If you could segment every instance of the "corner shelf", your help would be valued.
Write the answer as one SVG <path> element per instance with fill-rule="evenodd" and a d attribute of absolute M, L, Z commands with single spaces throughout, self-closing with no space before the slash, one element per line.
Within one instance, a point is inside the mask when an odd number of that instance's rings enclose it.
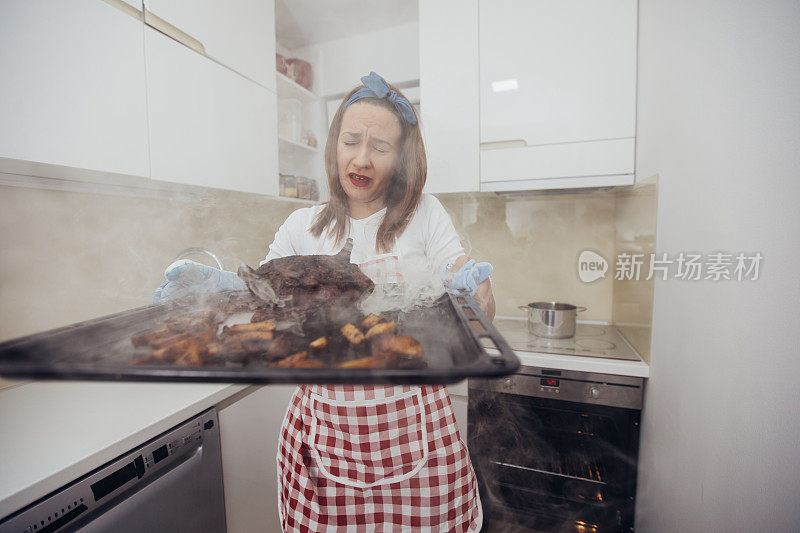
<path fill-rule="evenodd" d="M 274 198 L 284 201 L 311 206 L 323 203 L 323 201 L 317 200 L 311 200 L 291 197 L 281 196 L 279 195 Z"/>
<path fill-rule="evenodd" d="M 277 94 L 279 98 L 295 98 L 304 103 L 318 102 L 319 98 L 317 95 L 306 89 L 289 78 L 279 72 L 276 72 L 276 80 Z"/>
<path fill-rule="evenodd" d="M 303 152 L 314 153 L 319 153 L 319 148 L 312 147 L 294 140 L 278 135 L 279 145 L 279 149 L 283 148 L 291 151 L 303 153 Z"/>

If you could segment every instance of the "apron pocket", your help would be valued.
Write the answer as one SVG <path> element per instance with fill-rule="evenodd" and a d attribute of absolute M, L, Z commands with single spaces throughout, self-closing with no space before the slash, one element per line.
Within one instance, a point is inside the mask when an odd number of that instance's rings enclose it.
<path fill-rule="evenodd" d="M 312 392 L 305 399 L 307 414 L 313 419 L 309 429 L 308 440 L 309 450 L 321 475 L 335 482 L 362 489 L 402 481 L 415 475 L 423 468 L 428 456 L 427 434 L 421 388 L 390 397 L 373 400 L 341 401 L 325 398 Z"/>

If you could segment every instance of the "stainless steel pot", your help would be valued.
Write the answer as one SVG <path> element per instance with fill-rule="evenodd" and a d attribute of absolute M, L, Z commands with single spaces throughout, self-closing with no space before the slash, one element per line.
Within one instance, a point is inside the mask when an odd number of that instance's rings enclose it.
<path fill-rule="evenodd" d="M 559 339 L 572 337 L 575 333 L 577 312 L 587 311 L 587 308 L 559 302 L 534 302 L 518 308 L 528 311 L 528 328 L 529 332 L 541 337 Z"/>

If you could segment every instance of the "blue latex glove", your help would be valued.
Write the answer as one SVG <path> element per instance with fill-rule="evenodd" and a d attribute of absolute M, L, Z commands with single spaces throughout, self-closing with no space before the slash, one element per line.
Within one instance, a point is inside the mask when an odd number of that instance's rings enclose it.
<path fill-rule="evenodd" d="M 172 299 L 192 294 L 226 291 L 248 290 L 245 284 L 234 272 L 224 271 L 189 260 L 179 260 L 169 266 L 165 273 L 166 281 L 155 290 L 153 302 L 157 304 Z"/>
<path fill-rule="evenodd" d="M 441 276 L 445 286 L 449 291 L 461 296 L 465 295 L 474 296 L 477 290 L 478 285 L 484 281 L 491 275 L 493 268 L 491 264 L 487 262 L 482 262 L 478 263 L 474 260 L 470 260 L 454 273 L 449 273 L 449 268 L 445 268 Z"/>

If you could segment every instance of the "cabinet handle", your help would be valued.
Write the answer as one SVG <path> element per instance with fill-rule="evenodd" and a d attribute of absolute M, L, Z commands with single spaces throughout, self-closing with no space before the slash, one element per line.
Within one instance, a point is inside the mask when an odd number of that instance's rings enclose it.
<path fill-rule="evenodd" d="M 528 146 L 527 142 L 523 139 L 511 139 L 509 140 L 496 141 L 488 142 L 484 142 L 480 143 L 480 150 L 490 150 L 503 149 L 524 147 Z"/>
<path fill-rule="evenodd" d="M 102 0 L 107 4 L 132 17 L 139 21 L 143 19 L 141 10 L 127 3 L 122 0 Z"/>
<path fill-rule="evenodd" d="M 207 55 L 205 49 L 201 41 L 191 36 L 145 8 L 144 11 L 144 23 L 178 42 L 203 55 Z"/>

